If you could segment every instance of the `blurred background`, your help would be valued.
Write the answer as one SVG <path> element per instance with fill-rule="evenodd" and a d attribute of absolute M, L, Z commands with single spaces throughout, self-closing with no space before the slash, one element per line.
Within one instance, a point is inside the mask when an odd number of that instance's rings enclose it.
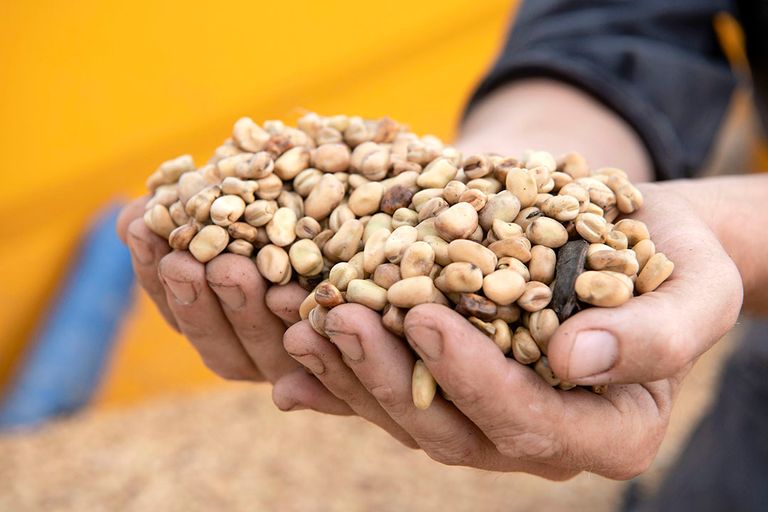
<path fill-rule="evenodd" d="M 488 509 L 526 510 L 549 503 L 551 511 L 590 503 L 593 511 L 615 504 L 621 485 L 588 475 L 560 486 L 525 477 L 438 467 L 421 454 L 401 448 L 363 422 L 298 413 L 283 416 L 272 409 L 268 387 L 226 383 L 205 369 L 195 352 L 163 322 L 146 297 L 133 287 L 128 253 L 114 236 L 114 208 L 143 192 L 144 179 L 162 160 L 187 152 L 203 163 L 240 116 L 291 121 L 307 111 L 394 117 L 416 131 L 452 140 L 468 95 L 492 61 L 517 4 L 508 0 L 469 0 L 373 3 L 330 1 L 258 2 L 224 1 L 206 5 L 186 2 L 0 1 L 0 149 L 4 166 L 0 207 L 0 426 L 13 431 L 0 437 L 0 510 L 102 510 L 180 509 L 393 510 L 418 502 L 423 510 L 448 506 L 475 510 L 476 499 L 488 499 Z M 753 168 L 766 165 L 764 152 L 754 141 L 749 103 L 744 95 L 736 97 L 716 162 Z M 657 463 L 659 476 L 680 440 L 704 405 L 717 368 L 718 354 L 708 355 L 689 381 L 688 400 Z M 726 17 L 716 22 L 734 66 L 745 64 L 738 29 Z M 85 408 L 78 417 L 40 428 L 48 419 Z M 328 466 L 339 474 L 328 484 Z M 414 502 L 392 498 L 402 491 Z"/>

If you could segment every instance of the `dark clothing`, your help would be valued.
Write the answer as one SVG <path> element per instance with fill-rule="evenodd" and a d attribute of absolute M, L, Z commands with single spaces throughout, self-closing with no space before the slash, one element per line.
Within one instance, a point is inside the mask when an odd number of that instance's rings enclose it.
<path fill-rule="evenodd" d="M 477 90 L 469 106 L 505 82 L 530 77 L 549 77 L 562 80 L 585 90 L 621 115 L 641 136 L 653 160 L 658 179 L 690 177 L 702 168 L 728 107 L 736 79 L 722 51 L 713 26 L 714 15 L 723 10 L 732 14 L 744 28 L 756 104 L 764 125 L 768 126 L 768 15 L 768 0 L 528 0 L 521 6 L 501 56 Z M 714 406 L 692 435 L 678 462 L 671 468 L 656 496 L 649 501 L 637 496 L 638 486 L 630 486 L 624 510 L 632 512 L 694 510 L 698 512 L 768 510 L 768 349 L 768 320 L 756 323 L 726 366 Z"/>
<path fill-rule="evenodd" d="M 724 367 L 718 394 L 712 408 L 693 432 L 677 462 L 670 467 L 656 496 L 648 498 L 639 495 L 639 487 L 632 488 L 624 508 L 625 512 L 677 512 L 682 511 L 713 512 L 768 511 L 768 486 L 765 482 L 768 471 L 768 335 L 768 319 L 753 323 L 733 355 Z"/>
<path fill-rule="evenodd" d="M 592 94 L 628 121 L 637 131 L 645 143 L 654 163 L 658 179 L 689 177 L 702 167 L 728 107 L 736 80 L 721 48 L 713 26 L 714 16 L 719 12 L 729 12 L 743 23 L 759 107 L 765 107 L 768 90 L 768 40 L 761 31 L 768 30 L 768 0 L 616 0 L 600 1 L 578 0 L 528 0 L 521 5 L 500 57 L 473 97 L 472 103 L 507 81 L 529 77 L 552 77 L 572 84 Z"/>

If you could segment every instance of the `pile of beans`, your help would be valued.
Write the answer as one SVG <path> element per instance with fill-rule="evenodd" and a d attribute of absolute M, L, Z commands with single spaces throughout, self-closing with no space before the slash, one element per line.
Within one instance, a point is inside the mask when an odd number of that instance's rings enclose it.
<path fill-rule="evenodd" d="M 547 341 L 563 320 L 583 307 L 618 307 L 637 294 L 653 291 L 672 273 L 673 263 L 655 249 L 646 226 L 638 220 L 617 218 L 641 208 L 644 198 L 620 168 L 589 169 L 584 158 L 575 152 L 556 159 L 547 151 L 529 151 L 519 159 L 493 154 L 464 155 L 431 136 L 419 137 L 389 118 L 371 120 L 345 116 L 323 117 L 310 112 L 292 128 L 277 120 L 258 125 L 248 117 L 236 121 L 231 138 L 218 147 L 209 162 L 198 169 L 188 154 L 163 163 L 146 181 L 152 195 L 146 206 L 145 224 L 177 250 L 187 250 L 202 263 L 225 251 L 253 258 L 260 273 L 274 285 L 285 285 L 293 279 L 310 292 L 299 311 L 322 336 L 327 311 L 343 303 L 358 303 L 381 313 L 383 326 L 402 337 L 406 310 L 422 303 L 438 303 L 454 309 L 494 342 L 503 353 L 532 368 L 551 385 L 567 390 L 575 386 L 558 378 L 548 366 Z M 414 404 L 427 408 L 436 393 L 435 382 L 422 362 L 417 362 L 413 375 Z"/>

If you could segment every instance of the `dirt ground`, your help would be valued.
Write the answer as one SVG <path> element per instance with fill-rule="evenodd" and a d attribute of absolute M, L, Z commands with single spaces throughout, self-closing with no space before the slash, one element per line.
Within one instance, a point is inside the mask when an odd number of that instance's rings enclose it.
<path fill-rule="evenodd" d="M 562 484 L 522 474 L 495 474 L 471 469 L 440 466 L 420 452 L 404 448 L 379 430 L 358 419 L 326 416 L 306 411 L 280 413 L 272 404 L 267 386 L 234 386 L 192 396 L 168 397 L 128 409 L 91 411 L 32 432 L 0 437 L 0 511 L 208 511 L 404 511 L 607 511 L 615 509 L 625 485 L 586 473 Z M 706 406 L 724 354 L 728 353 L 730 342 L 723 341 L 699 361 L 682 390 L 665 443 L 652 469 L 640 479 L 644 487 L 653 487 L 671 463 L 684 438 Z"/>

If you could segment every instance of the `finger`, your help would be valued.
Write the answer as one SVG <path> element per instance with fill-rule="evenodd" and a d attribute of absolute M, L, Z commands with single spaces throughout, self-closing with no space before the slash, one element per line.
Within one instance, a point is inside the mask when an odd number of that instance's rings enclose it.
<path fill-rule="evenodd" d="M 327 315 L 325 327 L 333 342 L 343 354 L 343 360 L 353 371 L 365 388 L 374 396 L 390 417 L 406 431 L 430 457 L 445 464 L 458 464 L 490 469 L 499 469 L 498 464 L 503 462 L 492 456 L 493 447 L 481 432 L 459 411 L 438 395 L 427 410 L 419 410 L 413 404 L 411 386 L 412 373 L 415 357 L 402 339 L 396 337 L 382 327 L 379 315 L 369 309 L 357 304 L 347 304 L 332 309 Z"/>
<path fill-rule="evenodd" d="M 149 196 L 144 196 L 133 201 L 123 207 L 118 216 L 116 224 L 116 230 L 119 237 L 124 243 L 127 243 L 127 235 L 128 227 L 132 221 L 138 218 L 142 218 L 145 210 L 145 206 L 149 199 Z"/>
<path fill-rule="evenodd" d="M 272 383 L 282 376 L 300 367 L 284 350 L 282 340 L 285 328 L 281 320 L 272 314 L 266 306 L 265 297 L 268 285 L 266 281 L 259 273 L 252 259 L 234 254 L 221 254 L 206 264 L 205 273 L 208 285 L 218 298 L 221 308 L 245 350 L 261 373 Z"/>
<path fill-rule="evenodd" d="M 314 331 L 306 320 L 289 327 L 285 334 L 284 341 L 285 348 L 297 361 L 305 366 L 332 394 L 348 404 L 355 413 L 380 427 L 407 446 L 416 447 L 415 441 L 389 416 L 370 393 L 366 390 L 352 371 L 344 363 L 338 350 L 334 345 Z"/>
<path fill-rule="evenodd" d="M 303 368 L 298 368 L 281 377 L 275 384 L 272 393 L 273 401 L 282 411 L 290 411 L 308 409 L 328 414 L 344 416 L 354 415 L 353 411 L 346 403 L 335 396 L 319 382 L 317 378 L 310 374 Z"/>
<path fill-rule="evenodd" d="M 672 201 L 658 207 L 676 221 L 654 229 L 650 222 L 651 234 L 658 249 L 666 254 L 675 264 L 674 273 L 657 290 L 635 297 L 618 308 L 592 308 L 581 312 L 564 322 L 549 342 L 548 352 L 552 369 L 563 379 L 579 384 L 650 382 L 670 377 L 684 369 L 726 333 L 736 321 L 741 305 L 742 293 L 738 271 L 711 232 Z"/>
<path fill-rule="evenodd" d="M 181 331 L 195 347 L 208 367 L 224 378 L 239 380 L 261 380 L 261 375 L 240 342 L 223 312 L 216 296 L 206 282 L 204 265 L 196 260 L 187 252 L 174 251 L 164 257 L 160 262 L 159 271 L 164 287 L 168 304 L 177 320 Z"/>
<path fill-rule="evenodd" d="M 409 342 L 420 356 L 446 395 L 494 444 L 501 453 L 510 458 L 543 463 L 563 460 L 567 451 L 563 442 L 562 427 L 565 411 L 559 394 L 530 369 L 506 358 L 494 343 L 457 313 L 441 305 L 427 304 L 412 309 L 405 318 L 405 331 Z"/>
<path fill-rule="evenodd" d="M 179 327 L 175 317 L 168 304 L 164 287 L 158 275 L 158 264 L 164 256 L 172 251 L 165 240 L 149 230 L 141 217 L 130 222 L 127 228 L 126 235 L 127 244 L 130 250 L 133 269 L 139 283 L 153 301 L 168 324 L 178 332 Z"/>
<path fill-rule="evenodd" d="M 284 321 L 286 325 L 292 325 L 300 321 L 299 310 L 300 305 L 309 293 L 296 283 L 291 283 L 283 286 L 273 286 L 268 289 L 266 296 L 266 303 L 268 308 L 276 315 Z"/>

